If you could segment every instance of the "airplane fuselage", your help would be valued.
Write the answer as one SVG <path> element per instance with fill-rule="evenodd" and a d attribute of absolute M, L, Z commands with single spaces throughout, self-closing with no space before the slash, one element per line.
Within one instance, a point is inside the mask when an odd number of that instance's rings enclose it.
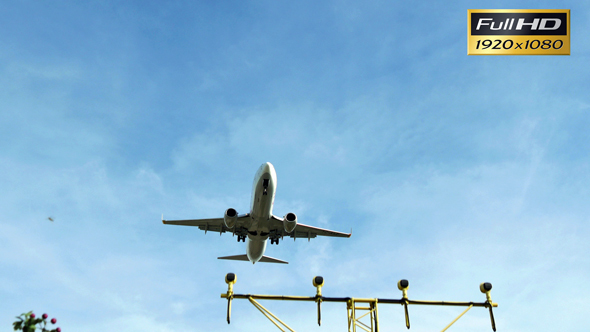
<path fill-rule="evenodd" d="M 263 256 L 265 251 L 270 230 L 269 227 L 275 196 L 277 179 L 275 170 L 272 164 L 268 162 L 260 166 L 254 178 L 251 201 L 250 216 L 252 220 L 248 230 L 247 255 L 249 260 L 254 263 L 258 262 Z"/>

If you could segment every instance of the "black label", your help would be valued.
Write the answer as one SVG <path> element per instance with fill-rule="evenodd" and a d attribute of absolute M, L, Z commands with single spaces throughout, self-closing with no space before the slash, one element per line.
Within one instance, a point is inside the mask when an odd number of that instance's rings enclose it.
<path fill-rule="evenodd" d="M 479 13 L 471 13 L 471 22 L 470 31 L 471 35 L 560 35 L 567 36 L 567 29 L 568 25 L 566 13 Z"/>

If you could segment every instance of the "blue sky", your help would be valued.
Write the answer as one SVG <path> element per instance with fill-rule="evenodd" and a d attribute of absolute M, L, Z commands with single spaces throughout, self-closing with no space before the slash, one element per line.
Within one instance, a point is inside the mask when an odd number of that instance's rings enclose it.
<path fill-rule="evenodd" d="M 491 8 L 484 1 L 424 2 L 228 2 L 70 2 L 6 1 L 0 13 L 0 174 L 0 314 L 0 325 L 9 328 L 14 316 L 31 309 L 55 316 L 64 331 L 274 331 L 274 327 L 246 301 L 235 301 L 231 326 L 225 323 L 224 274 L 234 271 L 238 277 L 236 292 L 313 296 L 312 276 L 325 276 L 324 296 L 401 297 L 394 283 L 403 278 L 410 280 L 409 296 L 419 300 L 484 301 L 478 283 L 491 281 L 498 331 L 586 330 L 588 325 L 590 206 L 590 81 L 589 8 L 587 3 L 572 1 L 499 1 L 492 8 L 544 8 L 571 9 L 571 56 L 466 56 L 467 10 Z M 161 225 L 160 215 L 170 219 L 218 217 L 229 207 L 248 213 L 252 179 L 258 166 L 269 160 L 277 169 L 278 183 L 274 214 L 296 213 L 301 223 L 354 233 L 350 239 L 319 238 L 312 241 L 287 241 L 267 248 L 267 255 L 290 261 L 288 266 L 219 261 L 218 256 L 244 253 L 245 246 L 229 235 L 205 234 L 197 229 Z M 345 331 L 345 304 L 324 305 L 324 326 L 317 328 L 313 304 L 265 302 L 267 306 L 298 331 Z M 457 308 L 424 308 L 411 306 L 412 331 L 440 330 L 462 311 Z M 487 311 L 475 307 L 452 327 L 452 331 L 491 331 Z M 381 329 L 404 329 L 403 311 L 399 306 L 380 306 Z"/>

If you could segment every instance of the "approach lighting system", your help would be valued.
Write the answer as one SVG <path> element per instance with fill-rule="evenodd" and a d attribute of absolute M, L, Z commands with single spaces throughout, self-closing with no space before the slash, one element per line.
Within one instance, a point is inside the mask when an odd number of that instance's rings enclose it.
<path fill-rule="evenodd" d="M 473 307 L 483 307 L 489 309 L 491 323 L 493 331 L 496 331 L 492 307 L 498 307 L 497 303 L 492 303 L 490 293 L 492 286 L 490 282 L 480 283 L 480 291 L 486 294 L 486 302 L 461 302 L 439 301 L 410 300 L 406 294 L 409 287 L 409 280 L 403 279 L 398 281 L 397 286 L 403 293 L 403 297 L 399 299 L 373 298 L 333 297 L 326 297 L 321 294 L 321 289 L 324 285 L 324 278 L 318 275 L 312 279 L 312 284 L 317 290 L 316 296 L 266 295 L 244 294 L 233 294 L 233 288 L 236 278 L 235 273 L 227 273 L 225 282 L 229 284 L 227 293 L 222 293 L 220 297 L 228 300 L 227 319 L 228 324 L 230 323 L 231 303 L 233 299 L 247 299 L 276 326 L 283 331 L 287 330 L 294 331 L 276 316 L 258 302 L 257 300 L 307 301 L 317 303 L 317 311 L 318 325 L 321 325 L 321 303 L 326 302 L 338 302 L 346 304 L 348 320 L 348 332 L 362 331 L 375 332 L 379 331 L 378 310 L 378 304 L 400 304 L 404 306 L 406 326 L 409 330 L 410 324 L 408 310 L 408 305 L 462 306 L 467 308 L 456 318 L 442 330 L 444 332 L 468 311 Z"/>
<path fill-rule="evenodd" d="M 316 296 L 317 310 L 317 315 L 318 325 L 321 326 L 321 304 L 323 299 L 321 291 L 321 289 L 324 284 L 324 278 L 321 276 L 317 276 L 312 279 L 314 287 L 316 287 Z"/>
<path fill-rule="evenodd" d="M 486 294 L 487 301 L 491 303 L 492 302 L 490 292 L 492 288 L 492 284 L 488 282 L 485 282 L 480 284 L 480 291 L 485 294 Z"/>
<path fill-rule="evenodd" d="M 407 298 L 407 290 L 409 287 L 409 281 L 405 279 L 402 279 L 398 281 L 397 286 L 399 290 L 403 291 L 404 296 L 402 297 Z"/>
<path fill-rule="evenodd" d="M 480 284 L 480 290 L 482 293 L 486 293 L 492 290 L 492 284 L 488 282 L 485 282 Z"/>
<path fill-rule="evenodd" d="M 233 290 L 233 286 L 237 280 L 236 274 L 232 273 L 227 273 L 225 277 L 225 281 L 228 285 L 228 289 L 226 295 L 228 299 L 227 312 L 227 320 L 228 324 L 230 323 L 231 303 L 231 299 L 232 299 L 234 295 Z"/>
<path fill-rule="evenodd" d="M 233 273 L 228 273 L 225 278 L 225 282 L 228 284 L 237 282 L 236 281 L 236 275 Z"/>
<path fill-rule="evenodd" d="M 321 293 L 321 289 L 324 284 L 324 280 L 322 276 L 317 276 L 313 278 L 313 284 L 315 288 L 316 286 L 317 291 L 316 293 L 316 297 L 321 297 L 322 295 Z"/>
<path fill-rule="evenodd" d="M 397 285 L 398 289 L 402 291 L 402 298 L 401 300 L 404 307 L 405 319 L 406 326 L 409 330 L 410 324 L 408 308 L 408 303 L 409 305 L 408 299 L 407 290 L 409 287 L 409 281 L 405 279 L 403 279 L 398 281 Z"/>
<path fill-rule="evenodd" d="M 313 283 L 314 287 L 319 287 L 323 286 L 324 282 L 324 280 L 322 276 L 316 276 L 315 278 L 314 276 Z"/>

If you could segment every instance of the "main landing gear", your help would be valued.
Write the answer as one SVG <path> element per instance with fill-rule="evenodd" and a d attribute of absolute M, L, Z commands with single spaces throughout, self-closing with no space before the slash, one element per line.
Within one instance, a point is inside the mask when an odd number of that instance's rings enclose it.
<path fill-rule="evenodd" d="M 277 230 L 271 230 L 269 233 L 269 237 L 271 245 L 274 244 L 279 244 L 279 240 L 281 239 L 281 235 L 279 231 Z"/>
<path fill-rule="evenodd" d="M 243 227 L 239 227 L 238 229 L 237 227 L 234 233 L 236 236 L 237 234 L 237 241 L 240 242 L 245 242 L 245 240 L 248 234 L 248 230 L 247 229 Z"/>

